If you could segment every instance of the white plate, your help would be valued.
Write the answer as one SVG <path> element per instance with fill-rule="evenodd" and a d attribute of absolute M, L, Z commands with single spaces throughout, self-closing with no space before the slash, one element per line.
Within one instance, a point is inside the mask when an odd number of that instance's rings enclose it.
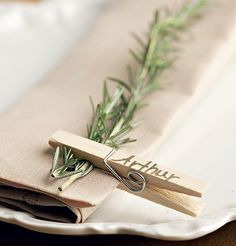
<path fill-rule="evenodd" d="M 156 158 L 159 162 L 166 163 L 170 166 L 187 171 L 195 176 L 210 181 L 210 187 L 204 198 L 207 206 L 199 218 L 194 219 L 171 210 L 157 205 L 129 194 L 116 190 L 92 216 L 83 224 L 67 224 L 50 222 L 36 219 L 27 214 L 22 212 L 18 212 L 3 208 L 0 209 L 0 219 L 3 221 L 16 224 L 32 230 L 48 233 L 71 235 L 106 234 L 129 234 L 142 235 L 155 238 L 171 240 L 184 240 L 196 238 L 212 232 L 228 222 L 236 219 L 236 199 L 235 195 L 236 187 L 235 177 L 236 167 L 236 126 L 236 101 L 235 97 L 236 85 L 235 81 L 236 75 L 236 56 L 230 66 L 219 79 L 215 88 L 195 109 L 185 122 L 175 133 L 162 147 L 156 154 Z"/>
<path fill-rule="evenodd" d="M 171 210 L 154 204 L 121 191 L 116 190 L 92 216 L 84 224 L 67 224 L 51 222 L 36 219 L 23 212 L 17 212 L 6 208 L 0 207 L 0 220 L 10 223 L 16 224 L 29 229 L 42 232 L 69 235 L 110 234 L 133 234 L 162 239 L 173 240 L 184 240 L 196 238 L 209 233 L 217 229 L 229 221 L 236 219 L 236 196 L 235 198 L 236 187 L 235 177 L 236 167 L 236 97 L 235 97 L 236 85 L 235 81 L 236 77 L 236 56 L 230 62 L 225 70 L 216 82 L 216 86 L 201 103 L 198 104 L 181 127 L 178 128 L 168 141 L 165 142 L 153 158 L 159 162 L 187 172 L 195 176 L 209 181 L 210 185 L 209 189 L 204 198 L 206 207 L 201 216 L 196 219 L 194 219 Z M 25 83 L 20 86 L 15 86 L 10 98 L 6 99 L 2 96 L 0 103 L 5 106 L 14 100 L 21 91 L 22 86 L 26 88 L 37 80 L 35 78 L 28 76 Z M 60 50 L 49 59 L 48 63 L 48 67 L 52 66 L 64 51 L 65 47 L 69 47 L 70 42 L 62 41 Z M 8 83 L 0 84 L 0 92 L 6 92 L 9 87 L 9 83 L 16 81 L 17 76 L 26 77 L 27 70 L 21 69 L 16 76 L 12 75 L 12 80 Z M 45 66 L 44 70 L 37 74 L 38 78 L 47 70 Z M 49 49 L 50 45 L 45 43 L 45 50 Z M 39 64 L 35 63 L 33 68 L 35 71 Z M 10 48 L 4 52 L 9 55 Z M 41 55 L 35 51 L 35 57 Z M 0 77 L 3 76 L 0 72 Z"/>
<path fill-rule="evenodd" d="M 102 7 L 104 0 L 52 0 L 45 0 L 35 4 L 21 4 L 16 2 L 0 1 L 0 67 L 5 68 L 0 70 L 0 112 L 8 106 L 31 85 L 39 81 L 53 69 L 67 54 L 70 49 L 83 34 L 89 29 Z"/>

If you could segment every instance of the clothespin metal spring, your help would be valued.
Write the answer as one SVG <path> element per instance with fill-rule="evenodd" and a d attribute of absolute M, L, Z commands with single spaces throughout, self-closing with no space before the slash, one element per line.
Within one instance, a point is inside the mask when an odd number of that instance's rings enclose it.
<path fill-rule="evenodd" d="M 127 178 L 124 178 L 119 175 L 107 162 L 109 158 L 113 155 L 116 150 L 114 148 L 104 157 L 103 162 L 107 168 L 117 180 L 118 180 L 130 190 L 131 192 L 136 193 L 142 192 L 145 189 L 146 185 L 146 181 L 143 175 L 137 171 L 131 170 L 128 173 Z M 127 180 L 128 178 L 129 182 Z"/>

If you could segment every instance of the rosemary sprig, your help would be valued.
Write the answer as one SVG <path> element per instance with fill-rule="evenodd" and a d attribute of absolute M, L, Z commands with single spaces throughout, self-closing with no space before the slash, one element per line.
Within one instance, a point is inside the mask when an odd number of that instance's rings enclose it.
<path fill-rule="evenodd" d="M 175 59 L 175 42 L 178 38 L 180 33 L 197 17 L 202 13 L 202 9 L 206 6 L 207 0 L 197 0 L 185 4 L 175 13 L 169 14 L 164 18 L 160 18 L 158 12 L 156 12 L 148 33 L 146 41 L 134 33 L 133 36 L 141 48 L 141 51 L 130 50 L 131 54 L 138 64 L 137 68 L 134 72 L 130 65 L 127 67 L 128 81 L 110 77 L 104 82 L 103 91 L 103 97 L 101 102 L 95 107 L 92 99 L 90 98 L 93 111 L 93 115 L 91 123 L 87 125 L 87 137 L 92 140 L 105 144 L 112 147 L 118 148 L 125 144 L 137 141 L 127 136 L 130 131 L 138 125 L 134 118 L 135 114 L 139 108 L 145 106 L 143 103 L 145 97 L 149 94 L 158 89 L 164 72 L 170 68 Z M 62 148 L 58 147 L 55 152 L 51 171 L 51 175 L 56 178 L 62 178 L 71 176 L 58 190 L 62 190 L 69 186 L 75 180 L 88 174 L 93 168 L 93 164 L 87 161 L 75 157 L 70 149 Z M 107 81 L 112 81 L 117 84 L 113 93 L 110 92 Z M 58 164 L 61 159 L 61 165 Z"/>

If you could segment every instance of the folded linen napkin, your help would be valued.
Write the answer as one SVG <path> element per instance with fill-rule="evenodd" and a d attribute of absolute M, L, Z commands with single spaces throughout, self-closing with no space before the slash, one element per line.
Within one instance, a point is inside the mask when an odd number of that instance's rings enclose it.
<path fill-rule="evenodd" d="M 86 131 L 86 124 L 90 121 L 91 112 L 87 96 L 91 95 L 95 101 L 100 101 L 103 81 L 106 76 L 111 75 L 121 78 L 125 76 L 125 64 L 133 62 L 127 51 L 135 44 L 128 37 L 129 32 L 134 30 L 138 33 L 146 30 L 147 24 L 151 19 L 153 11 L 166 5 L 165 1 L 150 0 L 148 4 L 143 0 L 114 1 L 97 22 L 93 29 L 60 66 L 44 81 L 28 91 L 21 99 L 1 115 L 0 126 L 0 184 L 0 203 L 15 208 L 21 208 L 36 216 L 47 219 L 66 222 L 83 222 L 119 184 L 115 178 L 97 169 L 93 171 L 87 176 L 77 181 L 63 192 L 59 192 L 58 188 L 65 180 L 53 180 L 49 175 L 51 164 L 51 150 L 47 143 L 50 135 L 58 129 L 63 129 L 84 136 Z M 236 32 L 234 27 L 236 23 L 236 2 L 232 0 L 222 0 L 217 2 L 213 1 L 214 5 L 201 20 L 197 21 L 191 29 L 191 37 L 184 38 L 181 45 L 182 51 L 175 67 L 167 77 L 171 83 L 164 84 L 164 89 L 153 94 L 150 98 L 150 105 L 139 114 L 144 119 L 143 124 L 132 133 L 139 141 L 126 147 L 131 153 L 150 154 L 171 131 L 194 102 L 196 102 L 200 97 L 214 81 L 215 76 L 226 62 L 236 48 Z M 169 1 L 169 5 L 178 6 L 175 1 Z"/>

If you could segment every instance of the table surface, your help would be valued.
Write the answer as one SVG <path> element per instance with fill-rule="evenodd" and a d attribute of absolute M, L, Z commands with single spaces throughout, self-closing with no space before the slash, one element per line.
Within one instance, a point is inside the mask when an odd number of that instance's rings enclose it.
<path fill-rule="evenodd" d="M 135 236 L 120 235 L 98 236 L 63 236 L 43 234 L 27 230 L 14 225 L 7 224 L 1 222 L 0 225 L 1 245 L 15 245 L 19 246 L 24 245 L 24 246 L 31 245 L 37 246 L 58 245 L 91 245 L 92 243 L 96 243 L 96 245 L 122 245 L 124 246 L 129 245 L 133 245 L 137 246 L 141 245 L 152 246 L 150 245 L 167 246 L 186 246 L 184 245 L 193 246 L 232 246 L 236 245 L 236 221 L 225 225 L 225 226 L 210 234 L 201 238 L 189 241 L 177 242 L 170 242 L 147 238 Z"/>

